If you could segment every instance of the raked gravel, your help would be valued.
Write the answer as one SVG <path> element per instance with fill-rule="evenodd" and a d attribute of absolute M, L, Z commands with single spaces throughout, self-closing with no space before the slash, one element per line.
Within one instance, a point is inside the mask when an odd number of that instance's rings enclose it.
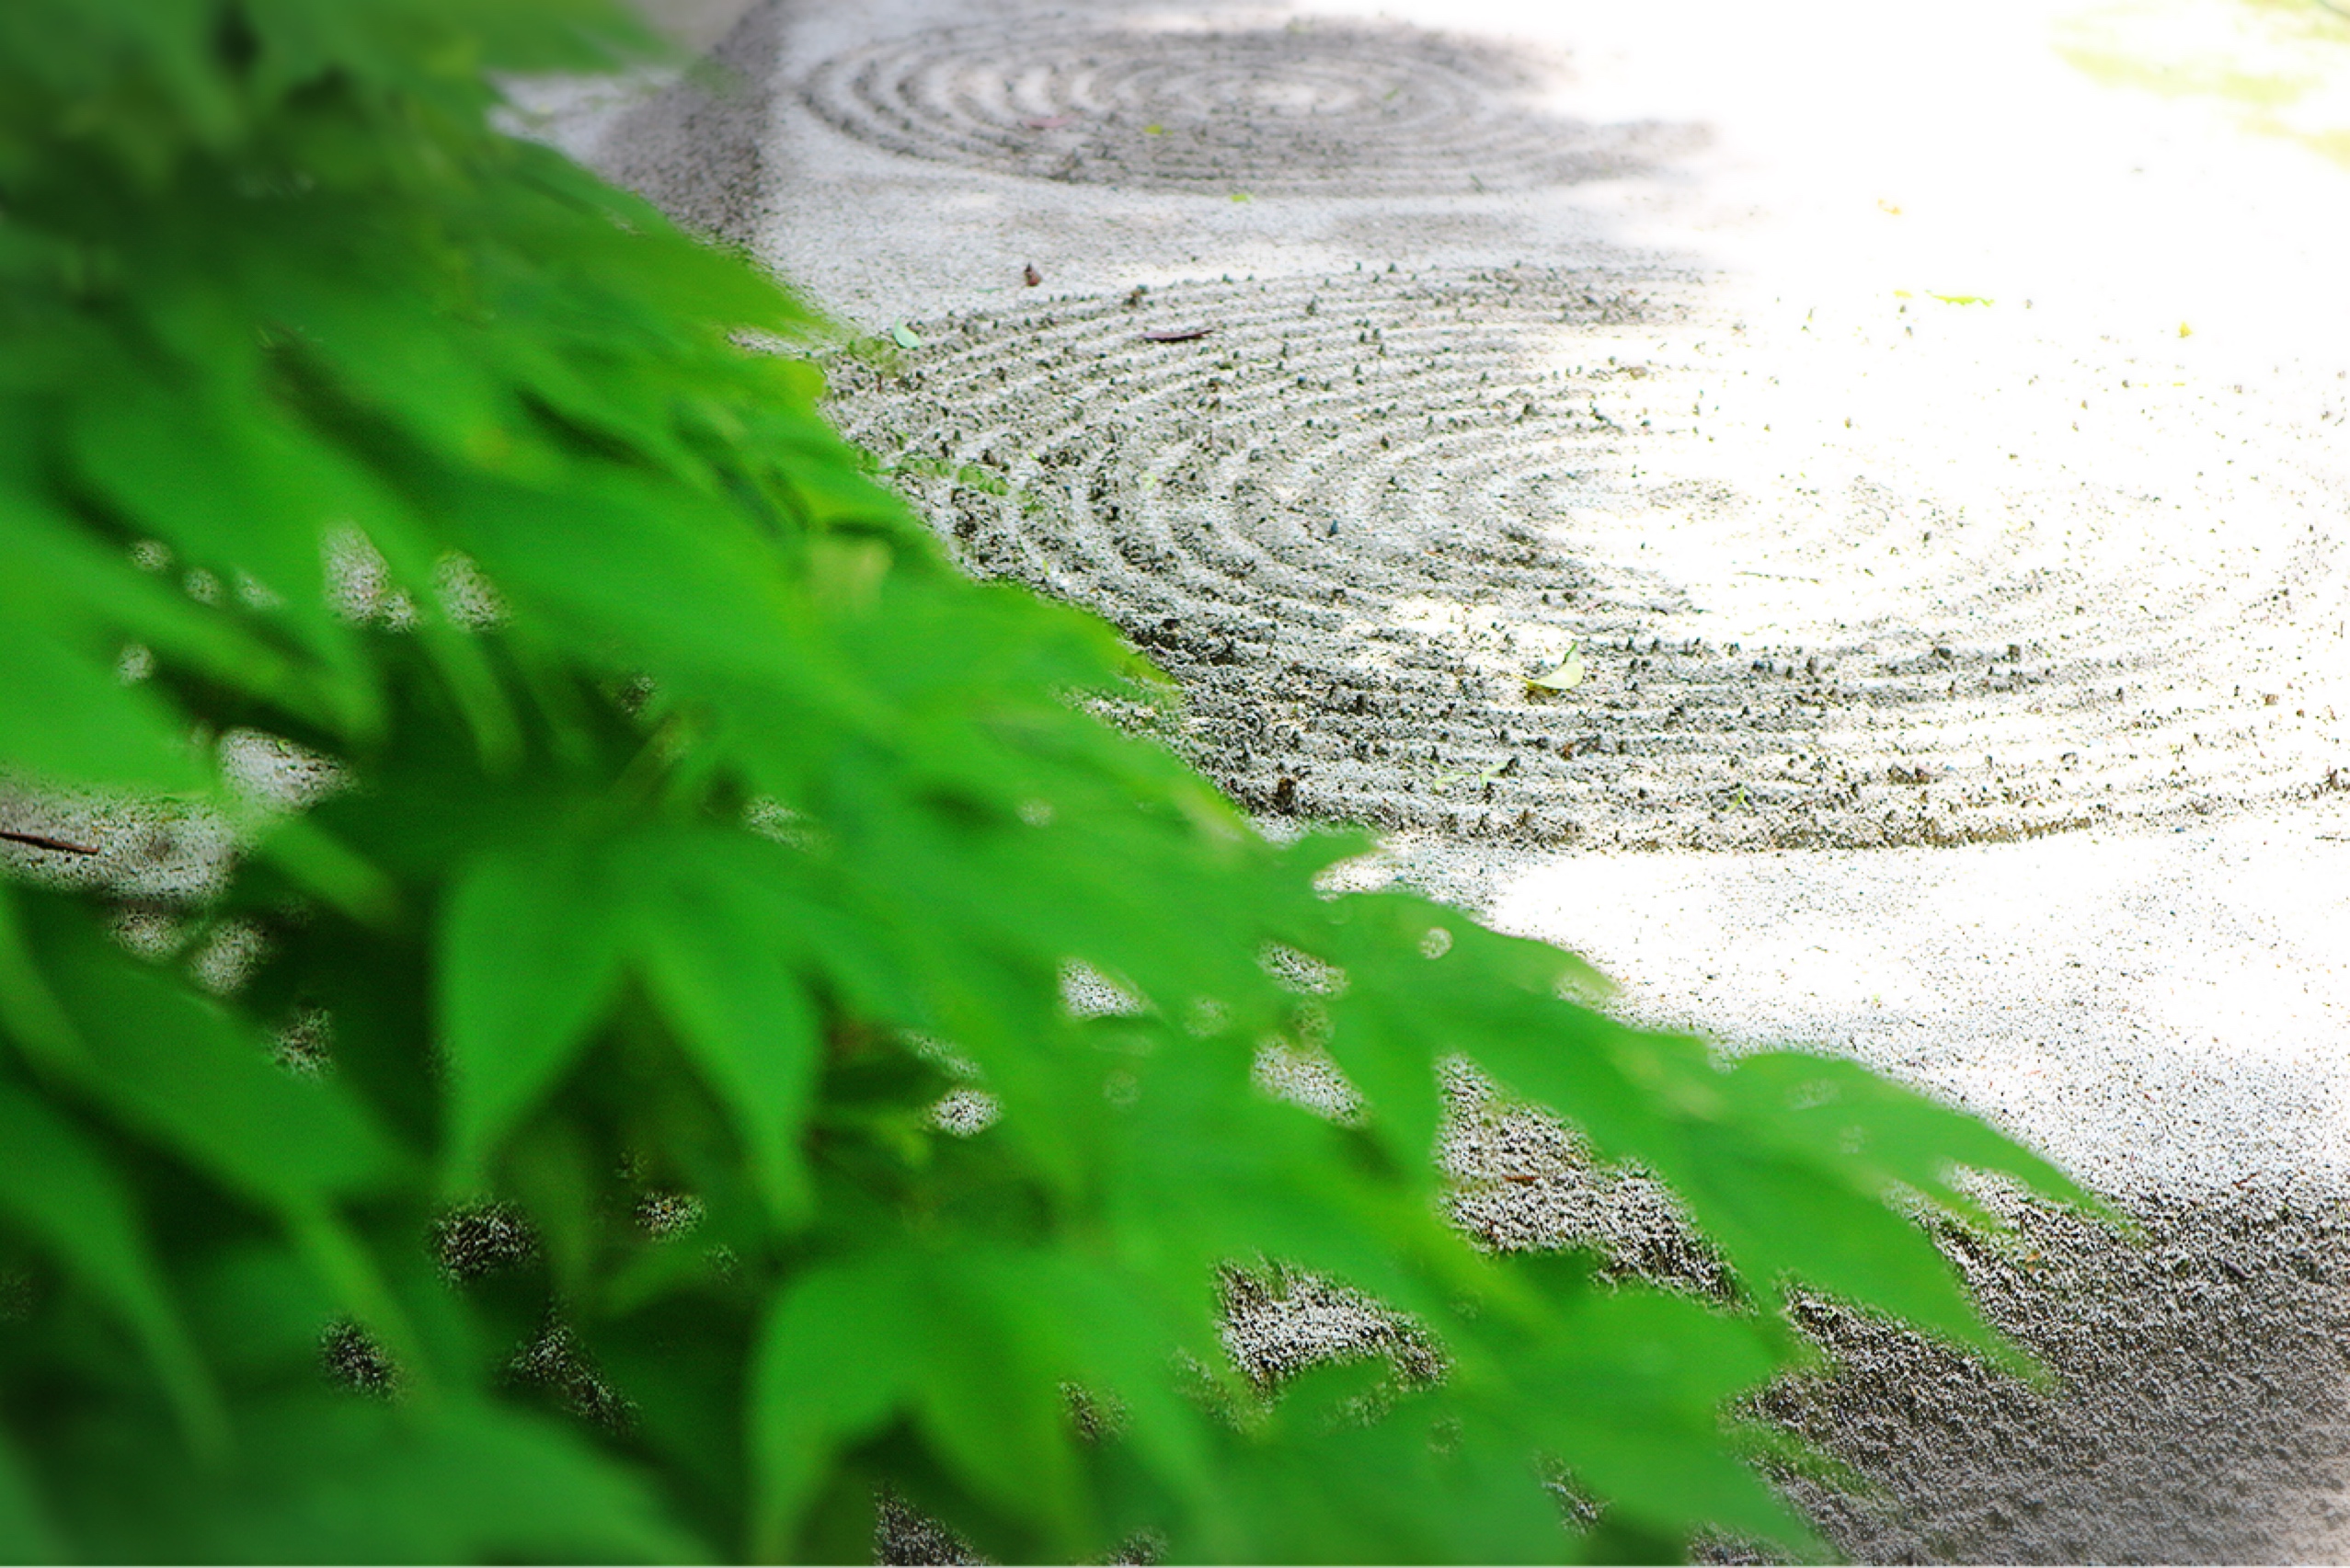
<path fill-rule="evenodd" d="M 523 120 L 779 269 L 867 333 L 917 343 L 837 362 L 838 407 L 974 570 L 1015 575 L 1100 611 L 1153 651 L 1192 695 L 1180 744 L 1279 830 L 1343 815 L 1389 831 L 1358 881 L 1401 878 L 1594 958 L 1627 1015 L 1746 1047 L 1796 1043 L 1851 1056 L 1974 1110 L 2053 1155 L 2142 1223 L 2142 1242 L 2024 1205 L 2007 1242 L 1943 1238 L 1995 1320 L 2055 1373 L 2040 1391 L 1887 1325 L 1816 1310 L 1839 1371 L 1773 1389 L 1764 1406 L 1871 1480 L 1867 1497 L 1790 1483 L 1863 1561 L 2334 1560 L 2350 1549 L 2350 578 L 2349 322 L 2339 292 L 2344 167 L 2218 104 L 2104 87 L 2058 49 L 2091 21 L 2121 40 L 2201 28 L 2215 61 L 2267 15 L 2184 0 L 2088 7 L 1994 0 L 1964 15 L 1821 0 L 1790 7 L 1436 0 L 1259 5 L 765 0 L 721 38 L 723 0 L 674 10 L 732 78 L 527 85 Z M 1498 1246 L 1596 1241 L 1631 1269 L 1704 1289 L 1710 1262 L 1652 1184 L 1591 1168 L 1559 1127 L 1463 1103 L 1446 1156 L 1464 1180 L 1460 1219 Z M 1370 1307 L 1312 1287 L 1231 1302 L 1234 1351 L 1267 1370 L 1395 1333 Z M 953 1539 L 893 1508 L 885 1556 L 952 1556 Z M 2350 68 L 2350 36 L 2309 43 L 2295 68 L 2337 96 Z M 1527 685 L 1574 648 L 1586 679 L 1565 692 Z"/>

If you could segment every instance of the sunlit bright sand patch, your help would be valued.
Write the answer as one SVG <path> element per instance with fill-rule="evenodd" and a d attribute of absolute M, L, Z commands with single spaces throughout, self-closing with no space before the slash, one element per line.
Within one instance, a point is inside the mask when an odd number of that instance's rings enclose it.
<path fill-rule="evenodd" d="M 1625 982 L 1619 1004 L 1653 1022 L 1702 1029 L 1735 1048 L 1805 1042 L 1847 1052 L 1985 1114 L 2115 1196 L 2227 1192 L 2243 1183 L 2350 1180 L 2350 801 L 2287 825 L 2250 818 L 2176 834 L 2088 833 L 2034 842 L 1803 859 L 1800 881 L 1785 857 L 1566 855 L 1527 862 L 1501 880 L 1491 912 L 1506 928 L 1566 944 Z"/>
<path fill-rule="evenodd" d="M 2055 31 L 2062 56 L 2100 82 L 2153 91 L 2167 97 L 2204 99 L 2221 107 L 2243 128 L 2297 142 L 2350 167 L 2350 15 L 2317 0 L 2117 0 L 2065 17 Z"/>

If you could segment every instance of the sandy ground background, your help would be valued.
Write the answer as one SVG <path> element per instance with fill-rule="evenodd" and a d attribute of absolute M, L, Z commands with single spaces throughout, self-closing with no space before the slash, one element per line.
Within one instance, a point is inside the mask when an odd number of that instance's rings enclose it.
<path fill-rule="evenodd" d="M 1183 746 L 1272 824 L 1347 818 L 1387 832 L 1365 881 L 1401 877 L 1596 959 L 1628 1013 L 1741 1046 L 1797 1042 L 1848 1054 L 1972 1108 L 2054 1155 L 2146 1223 L 2136 1248 L 2070 1218 L 2021 1209 L 2010 1244 L 1949 1243 L 1997 1320 L 2058 1374 L 2037 1392 L 1908 1334 L 1822 1311 L 1838 1376 L 1774 1391 L 1769 1407 L 1876 1482 L 1875 1496 L 1803 1495 L 1861 1560 L 2340 1560 L 2350 1546 L 2350 24 L 2320 6 L 2211 0 L 1970 6 L 1402 3 L 1010 5 L 984 0 L 658 0 L 653 11 L 705 65 L 683 77 L 523 86 L 525 120 L 706 231 L 751 250 L 871 338 L 832 363 L 840 412 L 977 571 L 1015 575 L 1113 618 L 1185 683 Z M 1507 1243 L 1595 1237 L 1660 1273 L 1695 1265 L 1654 1192 L 1585 1170 L 1553 1130 L 1523 1124 L 1462 1130 L 1463 1220 Z M 1343 1300 L 1238 1322 L 1243 1352 L 1277 1359 L 1376 1331 Z"/>

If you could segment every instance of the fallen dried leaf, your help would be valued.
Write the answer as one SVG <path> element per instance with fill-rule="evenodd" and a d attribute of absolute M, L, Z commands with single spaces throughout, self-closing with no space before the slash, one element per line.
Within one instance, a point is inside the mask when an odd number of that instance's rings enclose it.
<path fill-rule="evenodd" d="M 1214 330 L 1213 326 L 1203 326 L 1195 327 L 1148 329 L 1141 334 L 1142 340 L 1160 343 L 1174 343 L 1196 340 L 1210 335 Z"/>
<path fill-rule="evenodd" d="M 1040 271 L 1032 264 L 1025 266 L 1023 269 L 1023 281 L 1026 287 L 1039 286 L 1043 280 Z"/>
<path fill-rule="evenodd" d="M 1587 670 L 1578 647 L 1571 644 L 1565 657 L 1555 669 L 1526 678 L 1530 686 L 1553 691 L 1568 691 L 1579 686 L 1586 678 Z"/>

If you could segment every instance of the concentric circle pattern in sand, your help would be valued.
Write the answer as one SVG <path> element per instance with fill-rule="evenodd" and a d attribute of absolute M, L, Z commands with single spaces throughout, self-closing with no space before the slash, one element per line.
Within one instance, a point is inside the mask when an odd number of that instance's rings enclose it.
<path fill-rule="evenodd" d="M 2163 818 L 2350 784 L 2336 712 L 2345 593 L 2311 450 L 2253 397 L 2131 360 L 2032 347 L 2022 314 L 1890 299 L 1849 320 L 1733 320 L 1698 280 L 1657 274 L 1530 269 L 1202 284 L 930 323 L 902 365 L 837 362 L 838 411 L 978 572 L 1011 575 L 1110 617 L 1183 683 L 1192 753 L 1244 803 L 1260 811 L 1558 842 L 1694 847 L 1851 846 L 2008 839 L 2120 818 Z M 1575 649 L 1587 673 L 1571 691 L 1530 684 Z"/>
<path fill-rule="evenodd" d="M 1533 103 L 1534 76 L 1497 50 L 1402 28 L 1290 27 L 1217 31 L 1141 27 L 1072 29 L 1026 24 L 936 31 L 856 50 L 821 64 L 804 79 L 801 97 L 817 114 L 847 135 L 911 157 L 1022 176 L 1140 189 L 1379 196 L 1532 189 L 1630 172 L 1691 143 L 1688 129 L 1648 124 L 1600 126 L 1546 112 Z"/>

